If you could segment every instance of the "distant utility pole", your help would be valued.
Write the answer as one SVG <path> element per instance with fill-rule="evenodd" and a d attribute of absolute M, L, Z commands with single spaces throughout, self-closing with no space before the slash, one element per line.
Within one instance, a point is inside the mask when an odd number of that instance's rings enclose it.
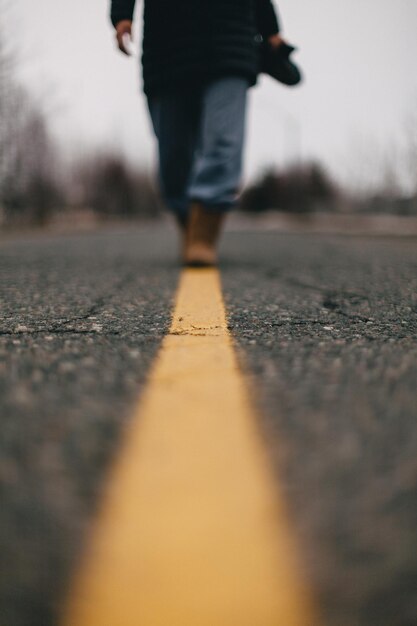
<path fill-rule="evenodd" d="M 300 121 L 296 116 L 275 100 L 269 99 L 263 100 L 261 104 L 268 113 L 269 116 L 273 117 L 275 124 L 277 121 L 277 117 L 280 117 L 283 130 L 283 152 L 285 161 L 289 164 L 294 165 L 300 164 L 302 160 L 302 129 Z"/>
<path fill-rule="evenodd" d="M 299 165 L 302 159 L 301 125 L 298 119 L 293 115 L 284 109 L 280 107 L 285 117 L 283 125 L 284 125 L 284 148 L 287 161 L 291 164 Z"/>

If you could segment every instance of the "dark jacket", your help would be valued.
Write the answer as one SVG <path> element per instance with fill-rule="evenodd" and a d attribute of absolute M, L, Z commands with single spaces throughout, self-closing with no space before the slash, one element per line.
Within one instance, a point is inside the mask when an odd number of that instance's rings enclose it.
<path fill-rule="evenodd" d="M 258 34 L 265 38 L 279 31 L 279 24 L 271 0 L 144 0 L 144 25 L 142 62 L 143 66 L 144 92 L 148 95 L 155 94 L 189 85 L 193 86 L 210 78 L 225 75 L 242 76 L 248 78 L 251 85 L 255 83 L 259 68 L 259 53 L 257 39 Z M 122 19 L 132 19 L 135 0 L 111 0 L 111 19 L 114 25 Z"/>

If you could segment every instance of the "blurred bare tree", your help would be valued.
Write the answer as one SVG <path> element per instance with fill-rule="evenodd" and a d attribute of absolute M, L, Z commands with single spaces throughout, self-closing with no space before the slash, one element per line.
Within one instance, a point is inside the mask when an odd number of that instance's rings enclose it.
<path fill-rule="evenodd" d="M 406 117 L 404 128 L 405 142 L 405 166 L 407 174 L 409 178 L 409 184 L 413 195 L 417 199 L 417 113 L 416 109 L 417 101 L 415 101 L 413 110 L 409 112 L 409 113 Z"/>
<path fill-rule="evenodd" d="M 18 82 L 15 76 L 16 65 L 15 56 L 8 44 L 0 25 L 0 214 L 4 220 L 26 219 L 37 224 L 44 224 L 60 199 L 57 180 L 57 153 L 48 131 L 44 113 L 40 107 Z M 0 9 L 3 16 L 7 7 L 7 3 L 0 1 Z"/>
<path fill-rule="evenodd" d="M 0 24 L 0 209 L 4 210 L 5 187 L 7 186 L 7 181 L 11 175 L 11 164 L 9 158 L 10 154 L 13 150 L 13 129 L 15 118 L 13 112 L 13 103 L 16 99 L 17 95 L 16 87 L 12 79 L 13 68 L 12 57 L 10 52 L 6 46 L 2 30 Z M 4 2 L 0 2 L 0 8 L 2 15 L 5 8 Z"/>
<path fill-rule="evenodd" d="M 159 216 L 161 211 L 161 200 L 155 188 L 153 178 L 135 168 L 120 154 L 110 151 L 91 155 L 78 162 L 73 177 L 74 184 L 78 190 L 77 204 L 90 208 L 101 218 L 154 218 Z"/>

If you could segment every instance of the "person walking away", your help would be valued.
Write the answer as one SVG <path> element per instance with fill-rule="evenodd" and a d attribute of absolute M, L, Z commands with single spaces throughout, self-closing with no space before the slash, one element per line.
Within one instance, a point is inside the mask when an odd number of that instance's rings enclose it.
<path fill-rule="evenodd" d="M 256 83 L 259 67 L 259 42 L 261 38 L 275 48 L 282 44 L 278 19 L 271 0 L 144 0 L 143 64 L 143 87 L 158 145 L 160 187 L 167 206 L 174 214 L 183 236 L 183 262 L 189 266 L 211 266 L 217 263 L 217 245 L 225 216 L 236 204 L 241 178 L 246 115 L 247 90 Z M 127 54 L 126 37 L 131 37 L 135 0 L 111 0 L 111 20 L 114 26 L 119 49 Z"/>

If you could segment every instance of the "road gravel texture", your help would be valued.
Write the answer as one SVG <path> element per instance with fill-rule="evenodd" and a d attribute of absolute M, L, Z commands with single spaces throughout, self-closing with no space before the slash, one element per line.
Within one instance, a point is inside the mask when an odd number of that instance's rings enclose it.
<path fill-rule="evenodd" d="M 289 506 L 289 512 L 302 549 L 307 574 L 319 599 L 325 624 L 336 626 L 416 626 L 417 616 L 417 240 L 278 235 L 275 233 L 230 235 L 222 274 L 230 324 L 255 398 L 263 413 L 263 434 Z"/>
<path fill-rule="evenodd" d="M 324 626 L 415 626 L 417 622 L 417 343 L 417 239 L 271 233 L 228 232 L 222 245 L 222 276 L 230 326 L 251 391 L 261 413 L 260 426 L 268 454 L 283 491 L 305 569 L 321 606 Z M 132 228 L 86 235 L 29 237 L 0 242 L 0 470 L 1 492 L 0 527 L 0 626 L 54 626 L 70 575 L 78 563 L 123 428 L 136 402 L 162 338 L 168 330 L 179 272 L 174 232 L 158 226 L 144 229 Z"/>
<path fill-rule="evenodd" d="M 104 483 L 107 468 L 117 449 L 120 433 L 143 384 L 146 374 L 169 324 L 178 273 L 172 239 L 167 233 L 158 233 L 157 248 L 153 229 L 143 232 L 14 241 L 3 244 L 0 249 L 0 408 L 1 412 L 0 459 L 1 498 L 0 527 L 0 626 L 48 626 L 56 623 L 58 610 L 70 575 L 76 564 Z"/>

